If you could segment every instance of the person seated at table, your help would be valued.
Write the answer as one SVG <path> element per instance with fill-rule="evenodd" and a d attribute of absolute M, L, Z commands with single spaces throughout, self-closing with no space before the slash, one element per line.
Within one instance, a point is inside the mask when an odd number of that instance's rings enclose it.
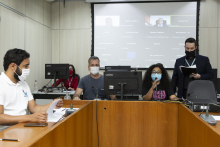
<path fill-rule="evenodd" d="M 47 111 L 52 102 L 48 104 L 44 105 L 37 105 L 32 96 L 30 89 L 28 85 L 25 81 L 28 76 L 30 72 L 30 67 L 29 69 L 30 61 L 29 59 L 31 55 L 24 50 L 18 49 L 12 49 L 7 51 L 5 55 L 3 61 L 4 59 L 3 64 L 5 72 L 2 72 L 0 76 L 0 125 L 5 124 L 9 125 L 14 124 L 21 122 L 46 122 L 47 120 Z M 61 98 L 55 107 L 57 109 L 61 107 L 62 107 L 63 103 L 62 99 Z M 25 115 L 26 113 L 26 109 L 27 109 L 33 114 L 29 115 Z"/>
<path fill-rule="evenodd" d="M 85 100 L 92 100 L 96 98 L 107 99 L 108 99 L 108 96 L 104 94 L 104 76 L 99 73 L 100 63 L 100 62 L 99 58 L 95 56 L 91 56 L 88 61 L 88 69 L 90 72 L 91 73 L 83 77 L 80 81 L 75 93 L 73 97 L 73 100 L 81 100 L 80 97 L 80 96 L 83 91 L 83 96 Z M 110 95 L 111 100 L 116 99 L 115 95 Z"/>
<path fill-rule="evenodd" d="M 142 86 L 142 92 L 143 100 L 178 100 L 178 99 L 175 95 L 171 86 L 170 78 L 169 77 L 167 72 L 163 66 L 162 64 L 158 63 L 150 66 L 149 68 L 145 73 Z"/>
<path fill-rule="evenodd" d="M 66 89 L 76 90 L 76 89 L 78 85 L 79 78 L 77 77 L 75 73 L 75 69 L 73 65 L 70 64 L 69 67 L 69 79 L 58 79 L 56 82 L 56 86 L 57 86 L 62 82 L 63 82 Z M 54 84 L 51 86 L 54 87 Z"/>

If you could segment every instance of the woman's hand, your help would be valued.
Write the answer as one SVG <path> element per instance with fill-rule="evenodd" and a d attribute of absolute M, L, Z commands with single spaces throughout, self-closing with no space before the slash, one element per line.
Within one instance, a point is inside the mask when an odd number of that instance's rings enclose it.
<path fill-rule="evenodd" d="M 156 88 L 156 85 L 160 84 L 156 82 L 159 80 L 156 79 L 153 83 L 151 89 L 152 87 L 152 90 Z"/>

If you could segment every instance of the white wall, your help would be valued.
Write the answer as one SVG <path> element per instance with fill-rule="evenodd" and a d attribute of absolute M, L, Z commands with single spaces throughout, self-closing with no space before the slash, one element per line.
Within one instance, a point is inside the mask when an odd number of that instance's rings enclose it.
<path fill-rule="evenodd" d="M 44 79 L 44 64 L 47 63 L 69 63 L 74 65 L 78 74 L 82 77 L 89 73 L 87 67 L 87 61 L 91 54 L 92 37 L 91 10 L 90 4 L 83 1 L 66 1 L 66 8 L 63 7 L 63 2 L 47 2 L 44 0 L 0 0 L 0 2 L 11 8 L 25 15 L 22 16 L 0 5 L 0 15 L 1 19 L 0 26 L 0 63 L 3 63 L 3 57 L 7 50 L 15 47 L 27 50 L 31 55 L 31 74 L 27 81 L 33 91 L 34 79 L 38 80 L 38 87 L 40 88 L 49 81 Z M 212 67 L 220 69 L 220 63 L 218 58 L 220 54 L 220 0 L 201 0 L 199 28 L 199 44 L 200 54 L 209 57 Z M 172 71 L 168 71 L 169 75 L 172 76 Z M 3 66 L 0 66 L 0 71 L 3 71 Z M 220 71 L 218 71 L 218 78 L 220 78 Z"/>
<path fill-rule="evenodd" d="M 34 80 L 38 80 L 38 87 L 40 88 L 48 82 L 45 78 L 44 71 L 45 63 L 51 63 L 51 3 L 44 0 L 0 0 L 0 3 L 6 5 L 6 7 L 0 6 L 0 15 L 1 19 L 0 26 L 0 64 L 3 65 L 3 58 L 7 50 L 14 48 L 18 48 L 23 49 L 30 53 L 31 57 L 30 58 L 30 65 L 31 71 L 30 75 L 27 80 L 28 84 L 33 92 Z M 0 66 L 0 72 L 4 71 L 3 66 Z M 8 8 L 10 8 L 22 14 L 18 14 Z"/>
<path fill-rule="evenodd" d="M 53 2 L 52 5 L 52 39 L 53 45 L 52 50 L 53 54 L 52 57 L 53 63 L 61 63 L 68 62 L 73 64 L 76 66 L 76 70 L 81 76 L 85 76 L 88 72 L 87 67 L 87 61 L 91 53 L 92 38 L 91 37 L 91 10 L 90 3 L 86 3 L 82 1 L 66 1 L 66 8 L 63 7 L 63 2 Z M 201 0 L 200 14 L 199 19 L 199 44 L 200 54 L 209 57 L 212 67 L 220 69 L 220 63 L 218 57 L 220 54 L 220 7 L 220 0 Z M 83 46 L 77 47 L 81 44 L 77 40 L 83 40 Z M 171 77 L 172 75 L 172 70 L 167 71 Z M 218 71 L 218 78 L 220 78 L 220 71 Z M 68 55 L 67 59 L 65 54 L 69 54 Z M 80 33 L 84 30 L 83 34 Z M 87 38 L 81 38 L 85 36 Z M 71 55 L 74 58 L 70 58 Z M 142 74 L 144 75 L 145 70 Z"/>
<path fill-rule="evenodd" d="M 66 63 L 73 64 L 76 70 L 76 73 L 82 77 L 89 73 L 87 69 L 88 64 L 87 61 L 91 54 L 91 43 L 92 37 L 91 10 L 90 3 L 86 3 L 83 1 L 67 1 L 64 9 L 63 2 L 53 2 L 52 5 L 52 63 Z"/>

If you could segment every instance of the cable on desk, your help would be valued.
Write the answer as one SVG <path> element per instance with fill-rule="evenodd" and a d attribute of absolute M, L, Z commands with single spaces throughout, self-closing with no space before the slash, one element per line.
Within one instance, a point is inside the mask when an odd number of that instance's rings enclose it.
<path fill-rule="evenodd" d="M 97 112 L 97 99 L 96 102 L 96 117 L 97 129 L 97 133 L 98 143 L 98 147 L 99 147 L 99 138 L 98 125 Z"/>
<path fill-rule="evenodd" d="M 201 113 L 200 112 L 199 117 L 204 111 L 204 104 L 201 105 L 203 105 L 203 109 Z M 207 108 L 208 110 L 208 105 Z"/>

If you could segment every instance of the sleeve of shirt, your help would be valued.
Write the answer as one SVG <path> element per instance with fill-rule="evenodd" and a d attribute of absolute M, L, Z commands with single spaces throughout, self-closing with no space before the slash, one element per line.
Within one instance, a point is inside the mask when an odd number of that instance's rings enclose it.
<path fill-rule="evenodd" d="M 80 88 L 84 90 L 85 88 L 85 84 L 84 83 L 85 79 L 83 77 L 79 82 L 78 87 L 76 88 Z"/>
<path fill-rule="evenodd" d="M 179 67 L 177 65 L 177 60 L 176 60 L 173 73 L 172 78 L 172 82 L 171 80 L 172 84 L 172 87 L 173 91 L 176 91 L 176 87 L 178 83 L 179 77 L 178 73 Z"/>
<path fill-rule="evenodd" d="M 4 105 L 5 101 L 4 93 L 2 89 L 0 91 L 0 105 Z"/>
<path fill-rule="evenodd" d="M 212 66 L 211 65 L 208 57 L 204 58 L 206 59 L 206 64 L 205 69 L 206 73 L 202 74 L 201 75 L 200 79 L 205 80 L 209 80 L 213 78 L 214 76 L 213 69 L 212 71 Z"/>
<path fill-rule="evenodd" d="M 168 98 L 172 95 L 174 95 L 175 94 L 172 88 L 171 84 L 170 83 L 169 90 L 167 90 L 167 94 Z"/>
<path fill-rule="evenodd" d="M 147 89 L 145 84 L 142 84 L 142 96 L 146 95 L 149 90 L 150 89 Z"/>

